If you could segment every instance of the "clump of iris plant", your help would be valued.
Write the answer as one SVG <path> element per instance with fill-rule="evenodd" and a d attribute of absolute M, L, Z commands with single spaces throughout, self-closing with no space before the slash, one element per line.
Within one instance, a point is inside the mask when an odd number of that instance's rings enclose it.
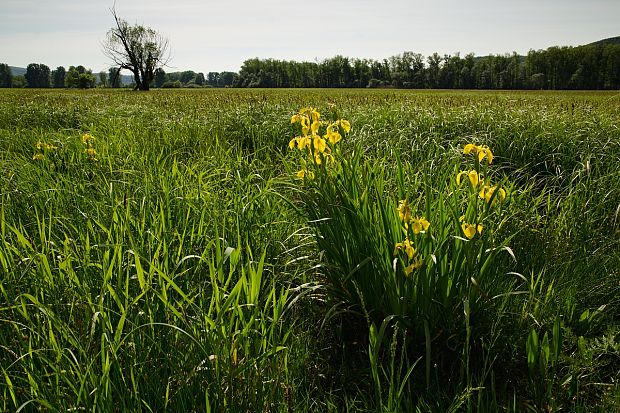
<path fill-rule="evenodd" d="M 343 136 L 349 133 L 351 126 L 347 120 L 343 119 L 332 121 L 321 120 L 321 114 L 314 108 L 311 107 L 301 108 L 299 112 L 291 117 L 291 124 L 297 124 L 301 133 L 289 141 L 289 148 L 292 150 L 296 149 L 302 152 L 302 168 L 296 174 L 297 178 L 302 179 L 313 179 L 315 175 L 312 169 L 314 166 L 318 166 L 335 162 L 333 152 L 337 144 L 342 140 Z"/>

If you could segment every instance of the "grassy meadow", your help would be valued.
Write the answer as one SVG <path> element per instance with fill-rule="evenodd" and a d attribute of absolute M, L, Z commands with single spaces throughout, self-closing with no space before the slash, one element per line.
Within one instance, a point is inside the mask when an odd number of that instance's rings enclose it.
<path fill-rule="evenodd" d="M 620 95 L 616 92 L 488 92 L 372 90 L 209 90 L 136 92 L 122 90 L 0 90 L 0 411 L 288 412 L 620 411 Z"/>

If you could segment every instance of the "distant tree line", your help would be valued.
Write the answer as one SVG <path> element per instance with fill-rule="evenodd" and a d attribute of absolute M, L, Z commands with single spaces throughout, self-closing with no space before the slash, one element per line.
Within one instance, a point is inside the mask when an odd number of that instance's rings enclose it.
<path fill-rule="evenodd" d="M 419 53 L 407 52 L 382 60 L 360 59 L 338 56 L 319 62 L 301 62 L 254 58 L 245 61 L 233 81 L 233 87 L 287 87 L 300 88 L 309 87 L 354 88 L 371 87 L 469 89 L 620 89 L 620 44 L 598 44 L 578 47 L 552 47 L 545 50 L 530 51 L 526 57 L 514 54 L 475 57 L 472 53 L 462 57 L 458 54 L 441 56 L 436 53 L 426 58 Z"/>
<path fill-rule="evenodd" d="M 32 88 L 92 88 L 96 86 L 96 78 L 90 70 L 81 65 L 77 66 L 70 66 L 67 71 L 62 65 L 51 71 L 47 65 L 34 63 L 29 64 L 24 75 L 13 76 L 9 65 L 2 63 L 0 66 L 0 88 L 7 88 L 14 87 L 19 88 L 23 87 Z"/>
<path fill-rule="evenodd" d="M 106 72 L 101 72 L 96 76 L 88 69 L 81 65 L 75 67 L 71 65 L 67 71 L 62 65 L 51 71 L 49 67 L 43 64 L 29 64 L 24 75 L 13 76 L 10 66 L 0 62 L 0 88 L 19 88 L 23 87 L 32 88 L 80 88 L 109 87 L 114 88 L 125 87 L 134 87 L 132 83 L 123 84 L 122 77 L 117 68 L 111 68 Z M 233 72 L 209 72 L 206 77 L 203 73 L 197 73 L 191 70 L 181 72 L 165 73 L 164 69 L 159 68 L 154 71 L 153 87 L 159 88 L 196 87 L 231 87 L 237 74 Z"/>
<path fill-rule="evenodd" d="M 233 72 L 208 72 L 206 78 L 203 72 L 197 73 L 191 70 L 179 72 L 166 73 L 163 69 L 159 68 L 155 70 L 154 87 L 159 88 L 176 88 L 185 87 L 189 88 L 202 87 L 232 87 L 234 79 L 237 74 Z"/>
<path fill-rule="evenodd" d="M 155 69 L 152 84 L 155 88 L 206 87 L 218 87 L 317 88 L 321 87 L 342 88 L 369 88 L 384 87 L 407 88 L 484 89 L 620 89 L 620 44 L 598 43 L 590 45 L 574 47 L 552 47 L 545 50 L 530 51 L 527 56 L 512 54 L 477 57 L 470 53 L 463 57 L 458 54 L 441 56 L 437 52 L 427 57 L 419 53 L 407 52 L 381 60 L 351 58 L 338 56 L 318 62 L 300 62 L 257 58 L 246 60 L 238 73 L 230 72 L 210 72 L 206 75 L 189 70 L 180 72 L 167 73 L 161 68 Z M 0 87 L 59 88 L 81 88 L 134 86 L 132 84 L 123 85 L 117 68 L 111 68 L 97 77 L 83 66 L 71 67 L 67 70 L 61 66 L 51 71 L 47 65 L 33 63 L 28 65 L 24 76 L 13 76 L 8 65 L 0 63 Z"/>

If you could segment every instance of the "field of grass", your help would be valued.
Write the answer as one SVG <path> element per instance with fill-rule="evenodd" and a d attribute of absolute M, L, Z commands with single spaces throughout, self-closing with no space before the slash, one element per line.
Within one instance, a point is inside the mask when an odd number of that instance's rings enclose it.
<path fill-rule="evenodd" d="M 418 411 L 620 411 L 620 94 L 609 92 L 473 92 L 370 90 L 225 90 L 131 92 L 111 90 L 69 91 L 3 90 L 0 96 L 0 412 L 18 411 L 379 412 Z"/>

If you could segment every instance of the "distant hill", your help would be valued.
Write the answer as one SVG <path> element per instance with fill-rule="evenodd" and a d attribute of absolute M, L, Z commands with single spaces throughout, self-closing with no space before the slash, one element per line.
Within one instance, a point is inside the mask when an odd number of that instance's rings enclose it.
<path fill-rule="evenodd" d="M 15 76 L 25 75 L 27 69 L 19 67 L 9 66 L 12 75 Z"/>
<path fill-rule="evenodd" d="M 613 37 L 604 39 L 594 42 L 587 44 L 587 46 L 606 45 L 620 45 L 620 36 L 615 36 L 617 37 Z"/>

